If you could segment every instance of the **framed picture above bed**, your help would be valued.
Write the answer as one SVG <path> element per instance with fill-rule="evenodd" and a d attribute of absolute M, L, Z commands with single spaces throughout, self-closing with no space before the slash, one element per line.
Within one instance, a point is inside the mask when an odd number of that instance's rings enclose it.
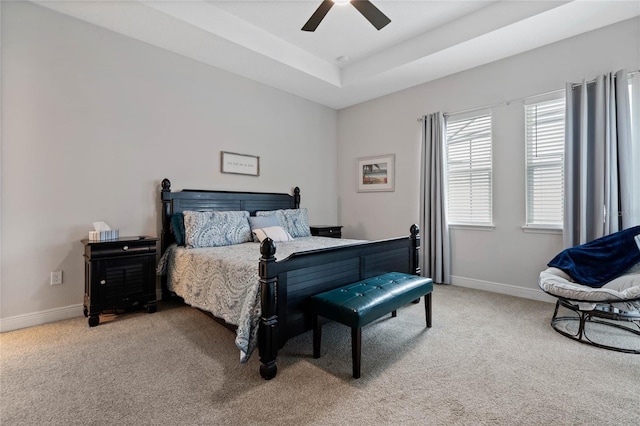
<path fill-rule="evenodd" d="M 395 154 L 388 154 L 379 156 L 371 157 L 358 158 L 358 181 L 357 192 L 395 191 Z"/>
<path fill-rule="evenodd" d="M 259 176 L 260 169 L 259 166 L 259 157 L 257 156 L 236 153 L 221 151 L 221 172 L 223 173 L 248 175 L 255 176 Z"/>

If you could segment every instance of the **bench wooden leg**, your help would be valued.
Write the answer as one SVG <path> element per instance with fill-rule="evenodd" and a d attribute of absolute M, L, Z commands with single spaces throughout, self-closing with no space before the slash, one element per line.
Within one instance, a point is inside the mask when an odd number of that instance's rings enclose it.
<path fill-rule="evenodd" d="M 431 328 L 432 326 L 432 304 L 431 302 L 432 298 L 432 294 L 430 293 L 424 296 L 425 305 L 426 323 L 427 328 Z"/>
<path fill-rule="evenodd" d="M 315 359 L 320 358 L 321 346 L 321 327 L 318 315 L 313 315 L 313 355 Z"/>
<path fill-rule="evenodd" d="M 351 328 L 352 340 L 352 363 L 353 377 L 357 379 L 360 377 L 361 365 L 361 328 L 357 327 Z"/>

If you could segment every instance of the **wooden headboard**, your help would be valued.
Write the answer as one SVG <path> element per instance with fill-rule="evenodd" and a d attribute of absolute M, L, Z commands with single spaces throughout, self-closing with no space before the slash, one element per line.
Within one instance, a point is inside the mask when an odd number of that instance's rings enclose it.
<path fill-rule="evenodd" d="M 171 231 L 171 218 L 173 214 L 187 210 L 200 211 L 208 210 L 223 211 L 232 211 L 247 210 L 252 216 L 257 211 L 300 208 L 300 189 L 296 187 L 293 195 L 282 193 L 262 193 L 184 189 L 176 192 L 171 192 L 171 181 L 165 178 L 162 182 L 161 196 L 162 210 L 161 253 L 165 252 L 167 247 L 174 242 L 175 238 Z"/>

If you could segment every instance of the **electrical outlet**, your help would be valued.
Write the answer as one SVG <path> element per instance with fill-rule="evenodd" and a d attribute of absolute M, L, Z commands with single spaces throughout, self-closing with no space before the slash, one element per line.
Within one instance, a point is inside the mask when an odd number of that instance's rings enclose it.
<path fill-rule="evenodd" d="M 63 272 L 61 271 L 53 271 L 55 272 L 51 272 L 50 280 L 50 284 L 53 285 L 59 285 L 63 283 Z"/>

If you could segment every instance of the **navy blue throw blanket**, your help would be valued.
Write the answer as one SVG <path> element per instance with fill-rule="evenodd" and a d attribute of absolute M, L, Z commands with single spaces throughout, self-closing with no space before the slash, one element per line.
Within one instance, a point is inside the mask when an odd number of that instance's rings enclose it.
<path fill-rule="evenodd" d="M 636 226 L 600 238 L 587 243 L 566 249 L 560 253 L 549 262 L 547 266 L 559 268 L 569 275 L 575 282 L 588 286 L 598 288 L 621 275 L 627 270 L 640 261 L 640 250 L 634 239 L 636 235 L 640 234 L 640 226 Z"/>

